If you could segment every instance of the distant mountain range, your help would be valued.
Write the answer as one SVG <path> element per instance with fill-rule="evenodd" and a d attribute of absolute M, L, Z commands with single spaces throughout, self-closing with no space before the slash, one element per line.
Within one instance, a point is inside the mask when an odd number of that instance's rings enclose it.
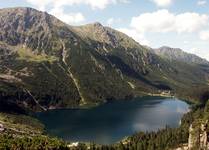
<path fill-rule="evenodd" d="M 18 107 L 18 110 L 22 110 L 42 111 L 47 109 L 66 108 L 88 107 L 100 104 L 110 100 L 128 99 L 135 96 L 158 95 L 167 95 L 171 94 L 182 98 L 193 100 L 202 99 L 209 86 L 209 67 L 208 62 L 196 56 L 188 54 L 179 50 L 175 50 L 168 48 L 161 48 L 153 51 L 146 47 L 141 45 L 123 33 L 97 23 L 80 26 L 71 26 L 64 23 L 49 14 L 30 8 L 9 8 L 0 10 L 0 99 L 0 103 L 4 104 L 4 108 L 9 110 L 14 107 Z"/>
<path fill-rule="evenodd" d="M 185 52 L 182 50 L 178 48 L 171 48 L 166 46 L 162 46 L 164 47 L 161 47 L 157 49 L 153 49 L 153 52 L 158 55 L 162 57 L 166 58 L 172 61 L 172 60 L 183 61 L 181 62 L 192 63 L 201 64 L 205 64 L 209 65 L 209 62 L 207 60 L 197 56 L 196 55 Z"/>

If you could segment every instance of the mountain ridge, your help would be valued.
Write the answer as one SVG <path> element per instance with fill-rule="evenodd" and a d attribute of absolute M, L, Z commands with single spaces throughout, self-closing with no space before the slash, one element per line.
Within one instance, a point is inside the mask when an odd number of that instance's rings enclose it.
<path fill-rule="evenodd" d="M 28 109 L 34 111 L 43 111 L 48 109 L 65 108 L 72 108 L 94 106 L 105 102 L 111 100 L 127 99 L 136 96 L 142 96 L 156 94 L 160 95 L 165 92 L 169 92 L 176 96 L 183 97 L 187 99 L 198 99 L 208 90 L 209 67 L 205 66 L 193 65 L 182 62 L 171 62 L 158 56 L 145 47 L 141 45 L 128 36 L 120 32 L 97 23 L 80 26 L 71 26 L 64 23 L 48 13 L 35 10 L 31 8 L 9 8 L 9 9 L 0 9 L 0 66 L 0 99 L 6 103 L 16 104 L 19 108 Z M 195 89 L 199 85 L 199 90 Z"/>
<path fill-rule="evenodd" d="M 161 47 L 156 49 L 152 49 L 154 53 L 158 55 L 166 58 L 170 60 L 174 60 L 181 61 L 189 63 L 205 64 L 209 65 L 209 61 L 194 54 L 186 52 L 183 50 L 179 48 L 172 48 L 168 46 L 163 46 Z"/>

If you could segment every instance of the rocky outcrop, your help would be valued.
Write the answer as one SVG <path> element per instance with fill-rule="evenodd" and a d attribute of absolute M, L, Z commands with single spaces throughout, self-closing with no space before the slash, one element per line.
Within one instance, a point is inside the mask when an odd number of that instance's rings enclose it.
<path fill-rule="evenodd" d="M 3 132 L 4 131 L 4 127 L 3 124 L 0 124 L 0 132 Z"/>
<path fill-rule="evenodd" d="M 209 134 L 208 121 L 201 123 L 196 123 L 196 122 L 190 125 L 189 131 L 189 135 L 188 144 L 184 144 L 181 146 L 175 149 L 176 150 L 209 150 Z"/>
<path fill-rule="evenodd" d="M 190 127 L 189 131 L 190 135 L 189 133 L 188 149 L 191 150 L 195 149 L 208 150 L 209 148 L 209 142 L 208 135 L 209 137 L 207 122 L 208 124 L 208 121 L 204 123 L 202 123 L 199 125 L 195 127 L 194 128 L 192 124 Z"/>

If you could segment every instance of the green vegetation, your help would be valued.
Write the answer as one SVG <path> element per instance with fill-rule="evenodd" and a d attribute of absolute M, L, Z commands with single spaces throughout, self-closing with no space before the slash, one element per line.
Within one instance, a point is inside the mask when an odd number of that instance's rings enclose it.
<path fill-rule="evenodd" d="M 46 61 L 44 62 L 49 62 L 51 63 L 57 60 L 57 58 L 53 56 L 49 56 L 45 54 L 34 54 L 34 52 L 28 48 L 27 49 L 25 48 L 21 48 L 17 51 L 19 56 L 19 58 L 17 59 L 23 60 L 36 62 L 38 63 L 42 62 Z"/>
<path fill-rule="evenodd" d="M 16 114 L 0 113 L 0 119 L 1 129 L 3 124 L 3 126 L 4 131 L 0 131 L 0 149 L 3 150 L 10 150 L 25 149 L 30 150 L 51 149 L 65 149 L 67 148 L 66 143 L 56 138 L 52 138 L 45 135 L 44 134 L 44 126 L 37 120 L 31 117 L 23 115 Z"/>
<path fill-rule="evenodd" d="M 39 135 L 43 134 L 44 130 L 44 126 L 38 120 L 28 116 L 16 114 L 0 113 L 0 124 L 2 124 L 4 129 L 4 133 L 11 134 L 17 136 L 32 136 Z"/>
<path fill-rule="evenodd" d="M 0 134 L 0 149 L 3 150 L 16 150 L 20 149 L 29 150 L 56 150 L 57 149 L 61 150 L 68 149 L 66 143 L 65 143 L 62 141 L 55 138 L 51 138 L 44 136 L 36 136 L 32 138 L 24 137 L 18 138 L 20 137 L 14 137 L 10 135 L 4 134 Z"/>

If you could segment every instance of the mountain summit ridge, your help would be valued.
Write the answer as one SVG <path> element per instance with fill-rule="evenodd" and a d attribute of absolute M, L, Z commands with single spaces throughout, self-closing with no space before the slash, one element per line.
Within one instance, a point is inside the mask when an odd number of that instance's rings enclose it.
<path fill-rule="evenodd" d="M 176 60 L 185 62 L 190 63 L 205 64 L 209 65 L 209 61 L 194 54 L 186 52 L 179 48 L 172 48 L 168 46 L 162 46 L 162 47 L 155 49 L 153 49 L 153 52 L 156 53 L 156 54 L 169 59 L 170 60 Z"/>

